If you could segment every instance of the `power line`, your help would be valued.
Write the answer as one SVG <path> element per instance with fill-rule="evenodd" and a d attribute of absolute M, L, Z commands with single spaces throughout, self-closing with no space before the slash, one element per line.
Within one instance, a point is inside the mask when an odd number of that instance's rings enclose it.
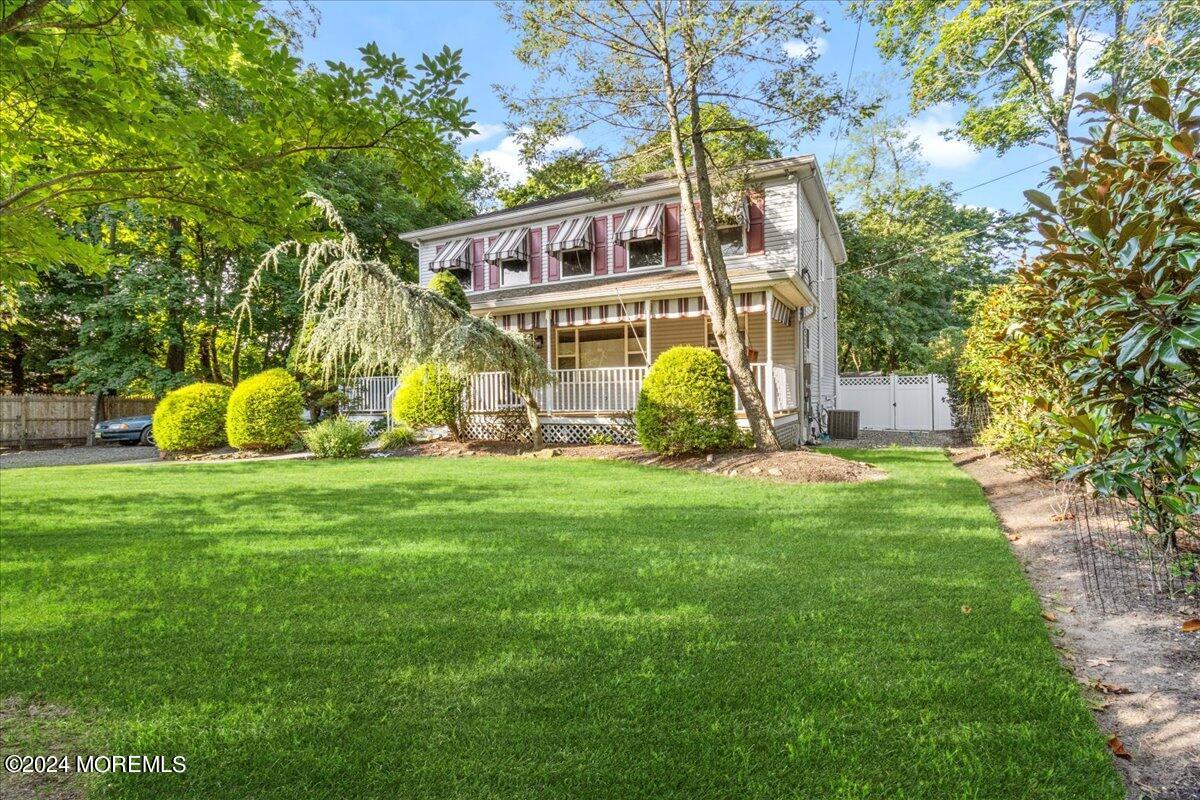
<path fill-rule="evenodd" d="M 844 95 L 848 95 L 854 70 L 859 39 L 861 32 L 862 23 L 865 13 L 860 13 L 856 29 L 856 33 L 849 67 Z M 844 124 L 840 121 L 835 133 L 835 143 L 831 160 L 836 159 L 837 152 L 840 141 L 840 137 Z M 843 98 L 843 108 L 845 104 L 845 98 Z"/>
<path fill-rule="evenodd" d="M 833 278 L 822 279 L 816 282 L 825 282 L 861 272 L 886 266 L 929 251 L 935 249 L 938 245 L 931 245 L 885 261 L 864 266 L 848 272 L 837 272 Z M 958 197 L 967 192 L 990 184 L 1011 176 L 1042 165 L 1057 158 L 1057 156 L 1051 156 L 1038 162 L 1030 164 L 957 191 L 948 196 L 953 197 Z M 970 239 L 988 230 L 988 225 L 965 233 L 962 239 Z"/>

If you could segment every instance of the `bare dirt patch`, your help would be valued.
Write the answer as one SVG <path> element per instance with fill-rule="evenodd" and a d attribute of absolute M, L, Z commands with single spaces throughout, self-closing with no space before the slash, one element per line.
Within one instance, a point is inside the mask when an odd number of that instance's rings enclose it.
<path fill-rule="evenodd" d="M 22 756 L 75 756 L 83 753 L 76 738 L 66 731 L 63 721 L 74 714 L 71 709 L 31 699 L 8 697 L 0 701 L 0 758 L 15 754 Z M 0 796 L 8 800 L 24 800 L 35 798 L 50 800 L 74 800 L 85 797 L 86 789 L 84 777 L 75 772 L 10 772 L 5 768 L 0 774 Z"/>
<path fill-rule="evenodd" d="M 1126 780 L 1128 798 L 1152 798 L 1156 800 L 1200 800 L 1200 633 L 1184 633 L 1180 627 L 1187 618 L 1197 616 L 1196 608 L 1183 604 L 1165 611 L 1147 609 L 1104 614 L 1089 600 L 1083 588 L 1070 522 L 1062 520 L 1063 504 L 1051 484 L 1011 470 L 1009 462 L 980 448 L 952 448 L 951 460 L 981 484 L 1035 590 L 1040 595 L 1049 631 L 1065 667 L 1075 675 L 1101 729 L 1118 740 L 1131 757 L 1114 760 Z"/>
<path fill-rule="evenodd" d="M 718 475 L 748 477 L 774 482 L 794 484 L 867 481 L 887 478 L 886 472 L 867 464 L 809 450 L 787 450 L 774 453 L 762 453 L 750 450 L 737 450 L 701 456 L 660 456 L 646 451 L 635 445 L 566 445 L 547 448 L 536 453 L 518 444 L 505 442 L 457 442 L 438 440 L 419 444 L 394 453 L 394 455 L 456 457 L 489 456 L 501 455 L 552 458 L 561 457 L 624 461 L 675 469 L 684 469 Z"/>

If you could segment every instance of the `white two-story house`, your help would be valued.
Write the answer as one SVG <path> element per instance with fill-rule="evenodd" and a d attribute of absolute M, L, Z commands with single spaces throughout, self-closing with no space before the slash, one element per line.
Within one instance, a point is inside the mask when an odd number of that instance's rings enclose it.
<path fill-rule="evenodd" d="M 497 325 L 526 333 L 557 379 L 542 391 L 543 429 L 547 442 L 580 442 L 603 430 L 619 441 L 632 441 L 631 417 L 645 372 L 657 356 L 675 345 L 716 346 L 683 225 L 677 184 L 669 175 L 602 194 L 576 192 L 401 235 L 419 249 L 420 283 L 426 286 L 435 272 L 448 271 L 460 280 L 475 314 L 489 316 Z M 725 199 L 728 211 L 718 232 L 754 372 L 782 440 L 792 444 L 809 437 L 834 402 L 837 384 L 837 334 L 836 268 L 847 257 L 815 158 L 802 156 L 761 161 L 750 165 L 750 189 L 744 198 Z M 470 393 L 470 412 L 481 417 L 518 406 L 503 374 L 474 375 Z M 393 382 L 376 385 L 373 393 L 382 399 Z"/>

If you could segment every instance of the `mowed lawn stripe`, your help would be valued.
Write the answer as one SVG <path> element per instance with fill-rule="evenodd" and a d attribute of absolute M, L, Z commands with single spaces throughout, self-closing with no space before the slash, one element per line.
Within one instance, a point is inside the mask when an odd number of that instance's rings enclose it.
<path fill-rule="evenodd" d="M 478 458 L 18 470 L 3 473 L 0 567 L 0 694 L 65 705 L 92 752 L 186 755 L 185 774 L 106 776 L 89 786 L 100 797 L 560 797 L 1119 798 L 1123 793 L 1101 736 L 1053 652 L 1035 601 L 977 485 L 934 450 L 884 450 L 851 454 L 887 470 L 888 480 L 858 484 L 790 486 L 598 461 Z"/>

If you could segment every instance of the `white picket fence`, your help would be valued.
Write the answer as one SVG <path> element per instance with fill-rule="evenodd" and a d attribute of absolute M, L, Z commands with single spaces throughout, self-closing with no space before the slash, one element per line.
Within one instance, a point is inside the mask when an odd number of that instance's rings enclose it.
<path fill-rule="evenodd" d="M 946 381 L 939 375 L 891 375 L 877 376 L 844 376 L 839 378 L 838 409 L 855 410 L 860 412 L 859 427 L 863 429 L 911 431 L 944 431 L 953 429 L 953 425 Z"/>

